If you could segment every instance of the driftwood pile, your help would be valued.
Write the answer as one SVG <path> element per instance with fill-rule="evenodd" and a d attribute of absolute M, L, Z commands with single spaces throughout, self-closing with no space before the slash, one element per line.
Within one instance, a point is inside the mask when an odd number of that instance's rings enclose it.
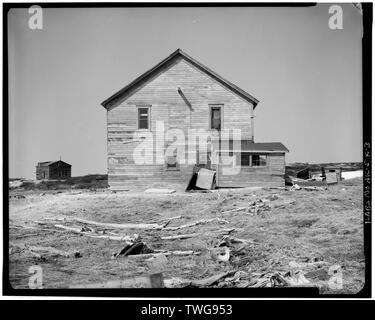
<path fill-rule="evenodd" d="M 58 218 L 45 218 L 41 220 L 35 221 L 33 226 L 11 226 L 11 228 L 20 229 L 27 229 L 48 231 L 55 232 L 69 232 L 97 239 L 103 239 L 122 242 L 125 246 L 117 253 L 114 253 L 112 257 L 115 258 L 120 257 L 143 258 L 147 259 L 161 255 L 168 256 L 199 255 L 199 252 L 191 250 L 182 251 L 182 250 L 171 251 L 165 250 L 155 250 L 149 247 L 141 239 L 137 233 L 131 235 L 121 233 L 125 230 L 162 231 L 176 231 L 204 224 L 211 223 L 227 224 L 229 222 L 221 218 L 203 219 L 178 226 L 170 227 L 169 225 L 171 221 L 181 218 L 181 215 L 160 220 L 154 223 L 126 223 L 124 224 L 99 222 L 72 217 Z M 186 234 L 158 236 L 159 240 L 176 240 L 197 237 L 197 233 Z M 46 255 L 48 250 L 44 248 L 38 250 L 30 247 L 26 247 L 21 251 L 27 251 L 31 254 L 41 259 Z M 77 253 L 65 253 L 61 251 L 58 255 L 58 250 L 53 248 L 49 248 L 49 255 L 66 257 L 79 256 Z M 218 229 L 213 233 L 226 234 L 232 232 L 235 228 Z M 43 251 L 43 255 L 37 252 L 38 251 Z"/>
<path fill-rule="evenodd" d="M 288 271 L 282 270 L 272 271 L 273 267 L 269 266 L 264 272 L 254 272 L 249 269 L 247 271 L 243 270 L 233 270 L 206 278 L 198 280 L 190 280 L 173 277 L 174 278 L 164 279 L 164 283 L 165 287 L 173 288 L 192 287 L 203 287 L 230 288 L 234 287 L 239 288 L 252 288 L 275 287 L 316 287 L 325 286 L 330 277 L 328 268 L 330 264 L 322 260 L 315 261 L 310 259 L 305 262 L 299 262 L 293 261 L 289 262 Z M 337 270 L 332 271 L 337 273 L 341 272 L 341 266 L 336 266 Z"/>
<path fill-rule="evenodd" d="M 230 272 L 223 273 L 199 280 L 191 280 L 176 278 L 164 279 L 164 286 L 168 288 L 204 287 L 229 288 L 233 287 L 240 288 L 252 288 L 275 287 L 312 287 L 316 286 L 316 283 L 312 282 L 306 278 L 304 274 L 300 271 L 295 272 L 289 271 L 285 273 L 280 272 L 259 274 L 257 273 L 250 273 L 243 271 L 228 271 Z"/>
<path fill-rule="evenodd" d="M 280 199 L 277 195 L 274 194 L 262 199 L 257 199 L 249 204 L 247 207 L 242 207 L 234 208 L 220 213 L 224 215 L 230 214 L 234 214 L 240 212 L 242 212 L 248 215 L 254 216 L 255 215 L 260 215 L 272 209 L 281 208 L 287 207 L 287 206 L 295 204 L 295 199 L 287 200 Z"/>

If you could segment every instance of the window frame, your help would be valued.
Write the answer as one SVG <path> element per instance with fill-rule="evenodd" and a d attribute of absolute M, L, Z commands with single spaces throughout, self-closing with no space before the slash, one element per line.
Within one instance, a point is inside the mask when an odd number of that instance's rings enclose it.
<path fill-rule="evenodd" d="M 137 130 L 144 131 L 151 131 L 151 106 L 149 105 L 137 105 Z M 147 128 L 140 128 L 140 109 L 147 109 L 148 119 L 147 124 Z"/>
<path fill-rule="evenodd" d="M 209 130 L 215 130 L 222 131 L 224 126 L 224 118 L 223 116 L 224 104 L 216 103 L 218 104 L 209 104 Z M 220 129 L 213 128 L 212 123 L 213 125 L 213 109 L 220 109 Z"/>
<path fill-rule="evenodd" d="M 256 153 L 258 154 L 251 154 L 251 159 L 250 163 L 251 165 L 249 166 L 257 168 L 260 167 L 267 167 L 268 165 L 268 155 L 266 154 L 260 153 Z M 253 165 L 253 156 L 264 156 L 265 158 L 265 165 Z M 260 164 L 260 161 L 259 162 Z"/>
<path fill-rule="evenodd" d="M 269 163 L 269 158 L 267 153 L 255 153 L 243 151 L 244 152 L 240 152 L 240 154 L 239 158 L 241 167 L 250 168 L 261 168 L 268 167 Z M 255 156 L 264 156 L 265 158 L 265 165 L 253 165 L 253 157 Z M 249 160 L 248 165 L 244 164 L 243 165 L 242 157 L 244 156 L 248 157 Z"/>
<path fill-rule="evenodd" d="M 247 152 L 241 152 L 240 155 L 240 163 L 241 167 L 251 167 L 252 161 L 252 154 L 251 154 Z M 243 156 L 248 158 L 248 163 L 247 165 L 243 164 L 243 158 L 242 158 Z"/>

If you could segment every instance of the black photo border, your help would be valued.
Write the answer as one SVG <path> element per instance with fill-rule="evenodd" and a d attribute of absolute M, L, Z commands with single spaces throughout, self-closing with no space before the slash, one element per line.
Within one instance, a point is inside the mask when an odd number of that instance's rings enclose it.
<path fill-rule="evenodd" d="M 371 116 L 372 112 L 372 35 L 373 3 L 362 3 L 363 17 L 362 59 L 363 127 L 363 168 L 364 174 L 363 178 L 364 222 L 364 239 L 365 243 L 364 250 L 366 266 L 365 271 L 365 284 L 362 290 L 356 294 L 329 294 L 319 295 L 317 288 L 223 288 L 217 289 L 213 288 L 169 289 L 164 288 L 158 289 L 47 289 L 36 290 L 12 288 L 9 278 L 9 215 L 9 129 L 8 121 L 9 111 L 8 70 L 8 11 L 13 8 L 28 8 L 33 5 L 38 5 L 44 8 L 96 8 L 167 7 L 302 7 L 315 6 L 316 3 L 199 3 L 116 3 L 107 2 L 103 3 L 75 2 L 47 3 L 30 2 L 26 3 L 3 3 L 3 254 L 3 296 L 67 297 L 109 297 L 170 298 L 175 299 L 180 297 L 189 298 L 367 298 L 371 296 L 371 265 L 372 261 L 371 248 L 372 199 L 371 194 L 372 187 L 371 180 L 372 173 L 371 158 L 372 142 L 371 138 L 372 130 Z"/>

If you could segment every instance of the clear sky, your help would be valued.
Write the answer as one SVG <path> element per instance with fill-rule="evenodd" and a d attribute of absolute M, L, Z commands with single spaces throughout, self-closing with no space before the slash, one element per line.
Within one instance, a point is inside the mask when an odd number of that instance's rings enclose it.
<path fill-rule="evenodd" d="M 61 159 L 72 164 L 72 176 L 93 173 L 106 173 L 106 110 L 99 104 L 105 99 L 179 48 L 214 71 L 260 100 L 255 112 L 255 142 L 281 141 L 290 149 L 286 162 L 325 162 L 362 161 L 362 101 L 361 58 L 362 15 L 350 4 L 343 4 L 343 30 L 329 30 L 329 4 L 319 4 L 315 7 L 305 8 L 121 8 L 43 9 L 43 30 L 31 30 L 28 26 L 29 13 L 27 9 L 13 9 L 9 14 L 9 153 L 10 177 L 34 178 L 36 162 Z"/>

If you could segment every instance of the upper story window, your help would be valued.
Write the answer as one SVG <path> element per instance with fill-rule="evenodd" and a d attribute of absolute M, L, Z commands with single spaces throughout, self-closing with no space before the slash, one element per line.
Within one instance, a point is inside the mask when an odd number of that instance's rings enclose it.
<path fill-rule="evenodd" d="M 145 107 L 141 106 L 143 107 L 138 107 L 138 129 L 146 129 L 146 130 L 150 129 L 150 107 Z"/>
<path fill-rule="evenodd" d="M 222 128 L 222 109 L 223 105 L 210 105 L 210 129 L 221 130 Z"/>

